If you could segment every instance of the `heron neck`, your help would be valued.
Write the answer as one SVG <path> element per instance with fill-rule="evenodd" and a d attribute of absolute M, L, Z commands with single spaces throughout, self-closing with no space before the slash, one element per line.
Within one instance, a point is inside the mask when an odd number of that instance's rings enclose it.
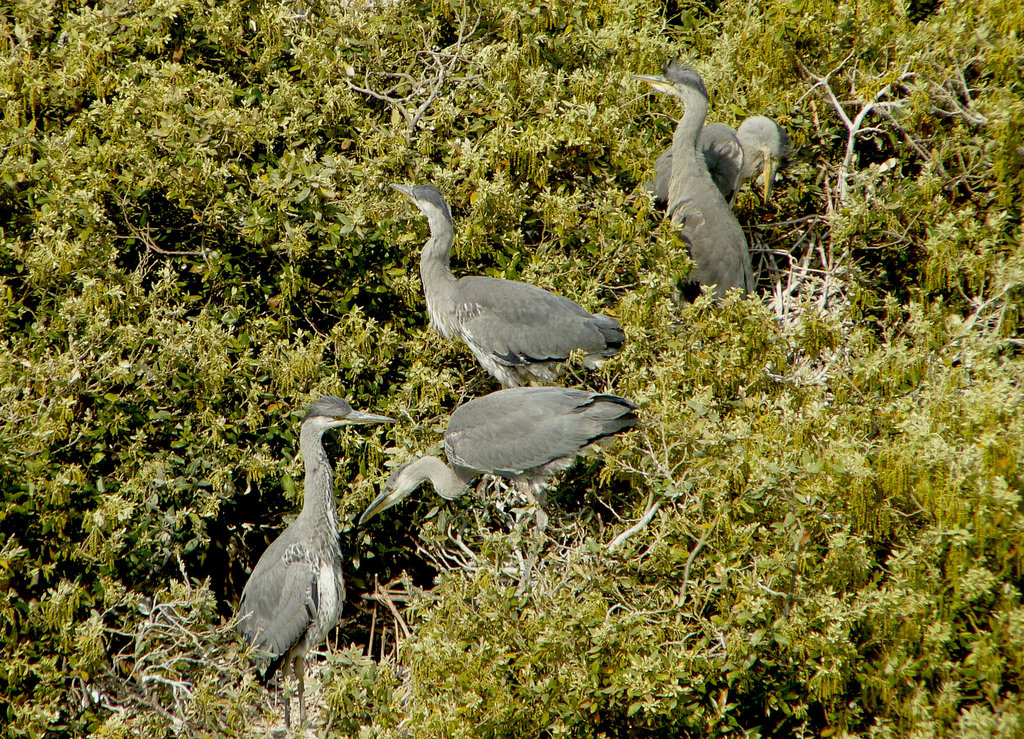
<path fill-rule="evenodd" d="M 429 218 L 430 236 L 423 249 L 420 262 L 421 272 L 429 271 L 440 276 L 444 276 L 453 281 L 449 265 L 454 236 L 453 224 L 439 214 L 431 214 Z"/>
<path fill-rule="evenodd" d="M 304 503 L 299 517 L 323 523 L 322 529 L 318 527 L 313 530 L 322 530 L 336 536 L 338 531 L 336 505 L 334 494 L 333 472 L 322 442 L 322 433 L 318 433 L 312 429 L 304 427 L 301 432 L 300 447 L 305 466 Z"/>
<path fill-rule="evenodd" d="M 433 456 L 425 456 L 410 465 L 408 472 L 412 475 L 418 485 L 427 480 L 431 482 L 438 495 L 448 500 L 452 500 L 461 496 L 468 490 L 469 479 L 464 479 L 440 458 Z"/>
<path fill-rule="evenodd" d="M 694 91 L 687 90 L 687 94 L 681 95 L 685 106 L 684 115 L 677 125 L 673 138 L 672 170 L 669 181 L 668 202 L 668 212 L 674 221 L 681 220 L 675 215 L 688 196 L 694 184 L 699 181 L 706 185 L 711 181 L 703 155 L 697 151 L 697 144 L 708 110 L 708 100 Z"/>
<path fill-rule="evenodd" d="M 443 336 L 450 337 L 453 333 L 454 328 L 451 320 L 444 308 L 452 306 L 451 293 L 454 289 L 456 281 L 450 269 L 450 255 L 454 237 L 453 224 L 448 220 L 437 214 L 429 219 L 431 236 L 424 246 L 420 261 L 420 273 L 431 323 Z"/>
<path fill-rule="evenodd" d="M 708 111 L 708 100 L 695 90 L 685 87 L 680 96 L 684 104 L 684 114 L 677 126 L 673 139 L 673 148 L 685 144 L 696 159 L 696 147 L 698 139 L 705 122 Z"/>

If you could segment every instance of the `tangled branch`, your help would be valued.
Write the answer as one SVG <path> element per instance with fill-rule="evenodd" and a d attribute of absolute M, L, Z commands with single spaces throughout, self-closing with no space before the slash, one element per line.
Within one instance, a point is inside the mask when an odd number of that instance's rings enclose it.
<path fill-rule="evenodd" d="M 425 61 L 423 71 L 419 79 L 402 72 L 383 72 L 378 75 L 384 81 L 392 81 L 383 90 L 375 89 L 371 84 L 369 72 L 365 73 L 362 86 L 349 81 L 348 86 L 350 90 L 386 103 L 401 114 L 407 126 L 407 136 L 410 140 L 415 134 L 422 119 L 446 84 L 454 78 L 454 70 L 461 61 L 464 43 L 475 33 L 479 23 L 479 16 L 469 28 L 467 18 L 462 16 L 459 22 L 458 37 L 453 44 L 441 50 L 432 49 L 429 39 L 424 38 L 424 49 L 415 56 Z M 467 81 L 476 77 L 464 77 L 459 81 Z"/>

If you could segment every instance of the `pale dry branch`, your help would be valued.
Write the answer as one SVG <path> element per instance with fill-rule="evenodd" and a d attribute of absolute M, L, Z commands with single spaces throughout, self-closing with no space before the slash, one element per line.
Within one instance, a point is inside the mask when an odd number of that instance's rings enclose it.
<path fill-rule="evenodd" d="M 847 130 L 847 141 L 843 159 L 839 167 L 836 178 L 836 189 L 839 205 L 845 204 L 847 198 L 849 175 L 856 152 L 857 138 L 872 133 L 880 133 L 882 129 L 864 126 L 865 118 L 877 109 L 888 111 L 901 105 L 900 101 L 883 101 L 890 93 L 895 83 L 889 83 L 880 88 L 869 101 L 854 100 L 847 102 L 841 102 L 833 90 L 829 80 L 831 76 L 840 71 L 853 55 L 853 51 L 838 66 L 823 76 L 816 74 L 801 63 L 801 68 L 815 83 L 809 92 L 817 89 L 825 100 L 829 103 Z M 844 109 L 845 105 L 860 106 L 852 118 Z M 911 78 L 913 74 L 905 70 L 897 80 L 901 82 Z"/>
<path fill-rule="evenodd" d="M 467 15 L 462 15 L 459 20 L 458 37 L 454 43 L 442 50 L 432 49 L 429 37 L 423 39 L 424 49 L 417 53 L 417 57 L 426 60 L 419 80 L 404 72 L 380 72 L 377 77 L 383 81 L 394 81 L 383 88 L 374 89 L 370 79 L 370 71 L 365 72 L 362 86 L 348 81 L 349 89 L 385 103 L 401 115 L 407 126 L 407 138 L 411 139 L 415 134 L 423 117 L 433 104 L 437 97 L 448 82 L 457 79 L 464 82 L 479 78 L 475 76 L 454 78 L 454 70 L 463 60 L 462 53 L 464 45 L 476 31 L 480 20 L 479 15 L 469 28 Z M 399 93 L 404 89 L 409 90 L 404 94 Z"/>
<path fill-rule="evenodd" d="M 142 229 L 138 228 L 128 219 L 127 214 L 129 206 L 126 196 L 121 201 L 122 220 L 131 235 L 125 236 L 115 234 L 114 238 L 121 240 L 127 240 L 131 239 L 138 240 L 152 252 L 164 256 L 201 256 L 205 258 L 209 257 L 210 251 L 206 249 L 177 251 L 162 249 L 150 236 L 152 229 L 147 226 Z"/>
<path fill-rule="evenodd" d="M 630 538 L 645 528 L 657 513 L 663 500 L 659 498 L 652 503 L 653 491 L 648 496 L 647 506 L 644 515 L 632 526 L 620 533 L 607 547 L 607 551 L 610 555 L 620 546 Z"/>
<path fill-rule="evenodd" d="M 411 638 L 413 634 L 411 629 L 399 611 L 395 603 L 396 600 L 407 600 L 410 596 L 408 591 L 398 591 L 388 587 L 382 588 L 378 586 L 373 593 L 364 597 L 369 600 L 373 600 L 384 604 L 393 617 L 396 628 L 396 644 L 402 640 Z M 398 634 L 399 629 L 402 635 Z"/>
<path fill-rule="evenodd" d="M 683 580 L 679 590 L 678 601 L 681 605 L 685 601 L 691 567 L 697 556 L 705 545 L 710 534 L 717 526 L 719 519 L 717 515 L 713 522 L 705 529 L 694 548 L 689 555 L 684 567 Z"/>
<path fill-rule="evenodd" d="M 960 119 L 976 127 L 987 125 L 989 121 L 987 117 L 973 109 L 973 99 L 963 71 L 965 64 L 957 67 L 953 76 L 943 84 L 931 84 L 931 91 L 934 96 L 950 109 L 947 109 L 934 104 L 930 110 L 941 117 Z M 967 64 L 974 60 L 968 60 Z"/>

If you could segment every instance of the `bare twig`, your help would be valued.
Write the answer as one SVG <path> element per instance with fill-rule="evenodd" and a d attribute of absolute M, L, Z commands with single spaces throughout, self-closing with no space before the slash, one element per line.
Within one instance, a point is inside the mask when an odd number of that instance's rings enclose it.
<path fill-rule="evenodd" d="M 645 528 L 650 522 L 660 507 L 662 502 L 661 498 L 651 503 L 654 494 L 652 492 L 648 494 L 648 507 L 644 514 L 635 524 L 619 534 L 609 545 L 607 549 L 607 553 L 612 553 L 622 544 L 637 533 Z"/>
<path fill-rule="evenodd" d="M 844 110 L 844 104 L 838 99 L 829 81 L 830 77 L 838 72 L 854 56 L 852 51 L 838 66 L 823 76 L 819 76 L 800 62 L 803 72 L 813 79 L 816 83 L 810 90 L 819 89 L 822 95 L 835 111 L 847 130 L 847 142 L 843 160 L 837 174 L 837 194 L 839 203 L 843 204 L 847 198 L 849 172 L 853 163 L 857 138 L 867 134 L 881 132 L 878 128 L 864 127 L 864 119 L 878 108 L 887 111 L 893 107 L 899 107 L 900 103 L 896 101 L 883 102 L 882 98 L 888 96 L 894 83 L 889 83 L 878 90 L 871 100 L 865 102 L 857 101 L 846 103 L 861 106 L 852 119 Z M 903 81 L 914 76 L 908 71 L 904 71 L 897 81 Z"/>
<path fill-rule="evenodd" d="M 185 251 L 180 251 L 166 250 L 157 245 L 154 240 L 150 237 L 151 230 L 148 226 L 142 231 L 134 225 L 127 217 L 127 201 L 122 199 L 121 206 L 121 211 L 123 215 L 123 220 L 127 229 L 131 232 L 131 236 L 126 236 L 116 235 L 115 238 L 126 240 L 131 239 L 137 240 L 144 244 L 151 252 L 165 256 L 201 256 L 205 258 L 209 256 L 209 251 L 205 249 Z"/>
<path fill-rule="evenodd" d="M 407 593 L 395 592 L 387 588 L 381 588 L 378 586 L 373 594 L 365 597 L 384 604 L 392 614 L 396 624 L 396 630 L 401 629 L 401 635 L 404 639 L 408 639 L 412 637 L 412 632 L 399 611 L 395 603 L 396 598 L 400 600 L 409 598 Z"/>
<path fill-rule="evenodd" d="M 364 76 L 363 86 L 348 82 L 350 90 L 384 102 L 400 113 L 407 125 L 407 135 L 410 139 L 415 133 L 423 117 L 453 74 L 456 67 L 462 60 L 463 45 L 475 32 L 479 23 L 479 16 L 474 22 L 471 28 L 467 28 L 467 19 L 464 14 L 460 19 L 458 37 L 452 45 L 441 51 L 430 49 L 430 39 L 424 38 L 424 49 L 416 55 L 426 59 L 423 75 L 418 81 L 408 74 L 391 72 L 380 74 L 384 79 L 398 80 L 383 92 L 373 89 L 369 79 L 369 71 Z M 405 95 L 397 94 L 401 88 L 409 88 Z M 412 110 L 414 102 L 423 100 Z M 467 76 L 464 81 L 476 78 Z"/>
<path fill-rule="evenodd" d="M 718 516 L 705 530 L 688 557 L 684 568 L 683 581 L 680 587 L 679 596 L 678 600 L 680 604 L 684 603 L 689 580 L 690 569 L 697 555 L 705 545 L 710 534 L 717 526 L 718 522 Z"/>

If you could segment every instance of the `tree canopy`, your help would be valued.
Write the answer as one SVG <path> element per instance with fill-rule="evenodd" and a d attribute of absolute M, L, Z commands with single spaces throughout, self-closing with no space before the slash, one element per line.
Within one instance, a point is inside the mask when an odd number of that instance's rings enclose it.
<path fill-rule="evenodd" d="M 613 737 L 660 736 L 1007 737 L 1024 735 L 1023 337 L 1024 6 L 1016 0 L 861 2 L 854 1 L 522 0 L 295 0 L 4 0 L 0 29 L 0 493 L 0 737 L 260 734 L 274 717 L 230 620 L 249 569 L 294 513 L 302 494 L 297 424 L 310 400 L 329 392 L 400 424 L 330 436 L 350 597 L 335 648 L 319 666 L 316 720 L 330 735 L 369 737 Z M 453 271 L 529 281 L 620 319 L 626 347 L 597 373 L 571 368 L 564 384 L 623 395 L 640 405 L 641 426 L 561 477 L 549 496 L 551 524 L 530 588 L 520 592 L 517 563 L 533 535 L 514 511 L 526 502 L 489 488 L 446 504 L 427 489 L 360 529 L 353 524 L 393 465 L 436 448 L 457 404 L 495 389 L 464 346 L 437 337 L 429 328 L 416 266 L 427 224 L 387 183 L 435 183 L 451 203 L 457 227 Z M 788 130 L 796 152 L 767 203 L 748 187 L 736 201 L 759 279 L 756 297 L 679 301 L 676 286 L 692 267 L 683 242 L 643 188 L 682 111 L 631 78 L 677 56 L 696 66 L 711 92 L 710 122 L 768 114 Z"/>

